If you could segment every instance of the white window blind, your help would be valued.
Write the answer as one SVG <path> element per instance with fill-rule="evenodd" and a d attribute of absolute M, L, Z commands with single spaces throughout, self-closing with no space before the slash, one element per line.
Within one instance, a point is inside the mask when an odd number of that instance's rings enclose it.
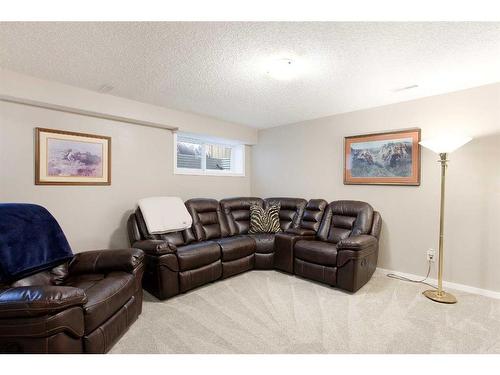
<path fill-rule="evenodd" d="M 206 144 L 205 148 L 206 160 L 206 168 L 213 170 L 231 170 L 231 157 L 232 147 L 223 145 L 211 144 Z"/>
<path fill-rule="evenodd" d="M 181 133 L 177 133 L 175 137 L 175 172 L 182 174 L 226 175 L 244 175 L 244 146 L 240 144 L 231 144 L 229 140 L 227 144 L 223 140 L 217 139 L 216 141 L 207 137 L 200 136 Z"/>
<path fill-rule="evenodd" d="M 203 146 L 202 141 L 191 138 L 183 136 L 177 136 L 177 168 L 200 169 L 201 171 L 202 167 Z"/>

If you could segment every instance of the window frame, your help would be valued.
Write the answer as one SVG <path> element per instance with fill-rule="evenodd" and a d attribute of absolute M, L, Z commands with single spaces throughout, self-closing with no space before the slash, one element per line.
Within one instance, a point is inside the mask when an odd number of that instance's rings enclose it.
<path fill-rule="evenodd" d="M 246 152 L 244 144 L 228 140 L 200 135 L 181 132 L 173 132 L 173 170 L 175 175 L 187 175 L 210 176 L 239 177 L 245 177 L 246 173 L 246 169 L 245 156 Z M 181 168 L 177 167 L 177 144 L 178 134 L 200 141 L 202 148 L 202 156 L 201 169 L 191 168 Z M 206 168 L 206 144 L 218 145 L 227 147 L 231 147 L 231 170 L 216 170 Z M 235 164 L 241 164 L 237 167 Z"/>

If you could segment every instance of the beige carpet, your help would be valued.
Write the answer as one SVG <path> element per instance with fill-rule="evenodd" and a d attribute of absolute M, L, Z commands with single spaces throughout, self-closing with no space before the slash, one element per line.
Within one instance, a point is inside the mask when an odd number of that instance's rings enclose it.
<path fill-rule="evenodd" d="M 138 320 L 114 347 L 110 353 L 500 353 L 500 300 L 459 292 L 455 293 L 459 300 L 457 305 L 444 305 L 433 303 L 421 295 L 425 286 L 390 279 L 377 272 L 370 282 L 353 295 L 296 277 L 273 271 L 252 271 L 226 280 L 217 282 L 162 302 L 146 293 L 142 314 Z"/>

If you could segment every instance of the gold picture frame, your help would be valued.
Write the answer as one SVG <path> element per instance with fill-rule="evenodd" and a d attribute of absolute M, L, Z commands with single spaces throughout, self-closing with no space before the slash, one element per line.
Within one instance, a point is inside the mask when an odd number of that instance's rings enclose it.
<path fill-rule="evenodd" d="M 420 143 L 421 131 L 419 127 L 410 129 L 345 137 L 344 142 L 344 184 L 373 185 L 400 185 L 419 186 L 421 171 Z"/>
<path fill-rule="evenodd" d="M 111 137 L 98 135 L 43 128 L 36 127 L 35 132 L 35 185 L 111 185 Z"/>

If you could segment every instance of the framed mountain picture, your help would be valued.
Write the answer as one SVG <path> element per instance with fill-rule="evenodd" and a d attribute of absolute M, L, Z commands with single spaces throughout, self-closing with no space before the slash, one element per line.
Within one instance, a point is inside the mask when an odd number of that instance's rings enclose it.
<path fill-rule="evenodd" d="M 420 185 L 420 129 L 415 128 L 406 130 L 374 134 L 370 134 L 345 137 L 344 144 L 344 184 L 402 185 Z"/>
<path fill-rule="evenodd" d="M 49 129 L 36 128 L 35 145 L 35 185 L 111 185 L 111 137 Z"/>

